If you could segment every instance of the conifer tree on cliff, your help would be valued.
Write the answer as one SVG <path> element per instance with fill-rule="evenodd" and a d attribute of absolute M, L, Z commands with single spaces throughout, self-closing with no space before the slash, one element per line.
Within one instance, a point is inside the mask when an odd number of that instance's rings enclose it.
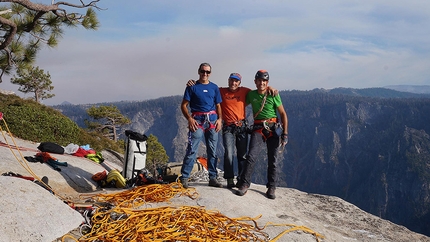
<path fill-rule="evenodd" d="M 87 114 L 91 117 L 97 121 L 95 122 L 90 121 L 85 119 L 85 123 L 89 130 L 95 131 L 100 133 L 116 142 L 117 142 L 118 138 L 117 132 L 117 128 L 122 125 L 127 124 L 131 122 L 128 118 L 121 114 L 121 113 L 117 107 L 113 105 L 107 106 L 101 106 L 97 107 L 93 106 L 87 109 Z"/>
<path fill-rule="evenodd" d="M 147 143 L 147 149 L 146 166 L 150 172 L 154 175 L 156 175 L 156 171 L 158 167 L 161 167 L 165 165 L 169 160 L 169 156 L 167 156 L 166 152 L 162 144 L 158 141 L 157 137 L 151 134 L 148 138 Z"/>
<path fill-rule="evenodd" d="M 72 27 L 81 26 L 87 29 L 95 30 L 100 26 L 94 9 L 100 9 L 96 4 L 101 0 L 83 0 L 79 1 L 75 4 L 64 1 L 56 2 L 52 0 L 50 4 L 37 3 L 29 0 L 2 0 L 0 4 L 0 82 L 1 84 L 3 74 L 10 74 L 13 70 L 27 67 L 33 64 L 36 58 L 37 53 L 43 46 L 54 47 L 58 44 L 58 39 L 62 37 L 64 27 Z M 85 13 L 75 12 L 72 10 L 80 10 Z"/>
<path fill-rule="evenodd" d="M 47 93 L 54 89 L 54 86 L 50 85 L 52 84 L 51 78 L 49 72 L 45 74 L 43 70 L 38 67 L 30 67 L 28 68 L 21 68 L 17 70 L 17 76 L 11 77 L 11 83 L 16 84 L 20 86 L 18 90 L 24 93 L 34 93 L 34 98 L 37 103 L 44 99 L 52 98 L 56 94 Z"/>

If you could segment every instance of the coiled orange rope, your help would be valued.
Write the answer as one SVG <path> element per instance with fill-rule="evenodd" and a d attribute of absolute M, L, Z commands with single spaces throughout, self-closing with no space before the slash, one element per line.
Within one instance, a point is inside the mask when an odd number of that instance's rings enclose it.
<path fill-rule="evenodd" d="M 90 197 L 98 204 L 113 204 L 113 208 L 98 207 L 91 219 L 91 229 L 78 240 L 81 241 L 270 241 L 275 242 L 285 234 L 293 231 L 298 230 L 314 235 L 317 241 L 323 236 L 304 226 L 298 226 L 291 224 L 279 224 L 267 223 L 263 228 L 259 228 L 256 221 L 261 215 L 255 218 L 246 217 L 234 218 L 229 218 L 214 210 L 207 210 L 203 207 L 195 206 L 167 206 L 139 209 L 144 203 L 165 202 L 176 196 L 188 196 L 193 199 L 199 196 L 195 188 L 184 189 L 179 182 L 167 184 L 156 184 L 140 186 L 123 192 L 107 194 L 98 194 Z M 263 230 L 268 226 L 284 226 L 289 228 L 271 240 Z"/>
<path fill-rule="evenodd" d="M 169 184 L 152 184 L 134 187 L 133 189 L 127 190 L 117 193 L 107 193 L 103 194 L 89 195 L 90 198 L 99 203 L 109 203 L 115 206 L 125 208 L 138 208 L 147 203 L 162 202 L 168 201 L 172 198 L 176 196 L 187 196 L 192 199 L 196 199 L 199 195 L 195 189 L 195 188 L 184 189 L 181 184 L 182 183 L 174 182 Z M 85 197 L 82 194 L 81 197 Z"/>
<path fill-rule="evenodd" d="M 93 225 L 90 233 L 81 238 L 80 241 L 268 241 L 268 236 L 251 225 L 237 220 L 228 218 L 217 211 L 208 211 L 202 207 L 192 206 L 168 207 L 149 208 L 140 210 L 138 209 L 115 208 L 108 211 L 99 211 L 94 214 L 92 220 Z"/>

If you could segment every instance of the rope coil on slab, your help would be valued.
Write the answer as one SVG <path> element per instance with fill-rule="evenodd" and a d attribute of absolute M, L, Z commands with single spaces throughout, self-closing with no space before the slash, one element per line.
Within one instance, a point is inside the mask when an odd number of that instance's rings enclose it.
<path fill-rule="evenodd" d="M 81 237 L 78 241 L 271 241 L 275 242 L 287 233 L 299 230 L 314 235 L 317 242 L 323 236 L 304 226 L 298 226 L 291 224 L 280 224 L 268 223 L 262 228 L 258 227 L 257 220 L 261 215 L 254 218 L 246 217 L 230 218 L 215 210 L 207 210 L 203 207 L 197 206 L 164 206 L 153 208 L 140 208 L 148 203 L 165 202 L 176 196 L 188 196 L 192 199 L 196 199 L 199 195 L 194 188 L 185 189 L 179 181 L 168 184 L 154 184 L 141 186 L 122 192 L 106 194 L 98 194 L 88 196 L 97 204 L 112 204 L 112 207 L 98 207 L 91 218 L 91 231 Z M 283 226 L 289 228 L 271 240 L 263 230 L 269 226 Z"/>

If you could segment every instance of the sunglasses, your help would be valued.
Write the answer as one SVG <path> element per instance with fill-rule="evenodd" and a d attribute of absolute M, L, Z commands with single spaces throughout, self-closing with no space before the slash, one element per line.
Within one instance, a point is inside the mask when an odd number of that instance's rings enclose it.
<path fill-rule="evenodd" d="M 205 70 L 200 70 L 198 71 L 202 74 L 206 73 L 207 74 L 211 74 L 211 71 Z"/>

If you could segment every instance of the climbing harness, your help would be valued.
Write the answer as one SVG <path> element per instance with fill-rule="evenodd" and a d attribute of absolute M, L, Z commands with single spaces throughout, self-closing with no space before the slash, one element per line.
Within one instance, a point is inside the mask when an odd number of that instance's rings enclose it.
<path fill-rule="evenodd" d="M 210 115 L 217 114 L 216 111 L 213 110 L 209 112 L 194 112 L 192 113 L 192 117 L 199 123 L 198 126 L 200 128 L 204 131 L 206 131 L 215 128 L 215 126 L 210 120 Z M 209 127 L 205 128 L 205 124 L 209 124 Z"/>
<path fill-rule="evenodd" d="M 205 132 L 216 127 L 215 126 L 210 120 L 210 115 L 216 114 L 216 112 L 215 111 L 211 111 L 209 112 L 193 112 L 192 115 L 193 119 L 195 119 L 198 123 L 198 128 L 200 128 Z M 192 135 L 194 133 L 190 130 L 189 129 L 188 136 L 188 141 L 186 150 L 186 154 L 188 154 L 191 152 L 192 146 Z M 208 123 L 208 127 L 205 128 L 205 124 L 206 126 Z"/>
<path fill-rule="evenodd" d="M 270 118 L 272 119 L 258 120 L 254 120 L 253 131 L 258 133 L 261 134 L 265 141 L 269 138 L 273 136 L 274 131 L 277 125 L 281 125 L 277 122 L 277 118 Z"/>
<path fill-rule="evenodd" d="M 225 122 L 222 129 L 224 133 L 229 132 L 233 134 L 240 134 L 247 131 L 248 125 L 247 121 L 245 120 L 241 120 L 232 122 L 226 123 Z"/>

